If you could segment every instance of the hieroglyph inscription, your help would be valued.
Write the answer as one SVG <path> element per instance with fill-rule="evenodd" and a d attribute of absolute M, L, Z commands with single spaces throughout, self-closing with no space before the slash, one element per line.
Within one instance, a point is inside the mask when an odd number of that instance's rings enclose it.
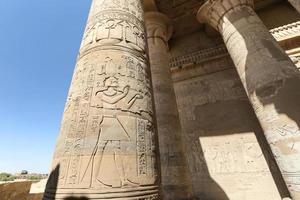
<path fill-rule="evenodd" d="M 263 152 L 262 152 L 258 143 L 252 133 L 245 133 L 241 136 L 227 136 L 226 138 L 220 137 L 214 137 L 208 138 L 204 137 L 200 138 L 200 142 L 202 146 L 204 153 L 205 158 L 208 167 L 211 174 L 219 174 L 242 173 L 249 173 L 253 172 L 258 173 L 264 173 L 268 172 L 268 168 L 267 164 L 264 159 Z"/>
<path fill-rule="evenodd" d="M 147 57 L 145 55 L 145 34 L 142 13 L 141 1 L 135 0 L 94 0 L 89 20 L 81 47 L 81 53 L 78 59 L 65 108 L 60 134 L 54 157 L 53 168 L 59 166 L 58 189 L 92 189 L 96 188 L 100 196 L 108 191 L 113 194 L 116 189 L 119 197 L 124 197 L 121 191 L 131 188 L 129 192 L 133 192 L 136 199 L 158 199 L 157 176 L 156 172 L 155 139 L 151 87 Z"/>

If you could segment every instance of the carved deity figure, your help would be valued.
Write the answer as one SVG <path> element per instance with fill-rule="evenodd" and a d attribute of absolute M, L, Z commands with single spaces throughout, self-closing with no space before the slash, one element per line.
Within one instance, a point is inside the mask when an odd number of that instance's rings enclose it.
<path fill-rule="evenodd" d="M 70 196 L 82 196 L 93 199 L 150 199 L 154 198 L 159 199 L 159 188 L 157 179 L 156 155 L 156 130 L 146 130 L 147 123 L 153 124 L 155 120 L 152 109 L 153 97 L 150 81 L 148 61 L 146 54 L 145 31 L 142 4 L 141 0 L 93 0 L 71 85 L 68 100 L 63 118 L 60 134 L 53 163 L 53 170 L 59 167 L 60 174 L 55 177 L 55 182 L 47 186 L 44 199 L 64 199 Z"/>
<path fill-rule="evenodd" d="M 116 77 L 112 76 L 113 77 L 108 77 L 104 82 L 104 88 L 96 92 L 96 95 L 102 105 L 99 107 L 102 107 L 106 109 L 112 109 L 116 108 L 116 105 L 115 104 L 125 97 L 128 93 L 130 88 L 129 86 L 125 86 L 121 92 L 119 89 L 118 79 Z"/>
<path fill-rule="evenodd" d="M 100 124 L 100 128 L 98 140 L 95 151 L 93 157 L 95 157 L 98 151 L 101 151 L 99 160 L 96 161 L 94 166 L 95 174 L 95 179 L 93 184 L 97 184 L 97 182 L 104 186 L 113 187 L 121 187 L 134 184 L 133 182 L 130 182 L 126 176 L 125 169 L 125 161 L 122 149 L 122 142 L 130 142 L 131 140 L 129 135 L 125 129 L 123 125 L 116 115 L 109 113 L 111 114 L 104 114 L 103 119 Z M 122 99 L 127 96 L 130 86 L 125 86 L 121 91 L 117 78 L 113 76 L 107 78 L 104 82 L 104 89 L 99 90 L 95 95 L 100 101 L 102 105 L 100 106 L 104 109 L 115 110 L 116 108 L 116 104 Z"/>

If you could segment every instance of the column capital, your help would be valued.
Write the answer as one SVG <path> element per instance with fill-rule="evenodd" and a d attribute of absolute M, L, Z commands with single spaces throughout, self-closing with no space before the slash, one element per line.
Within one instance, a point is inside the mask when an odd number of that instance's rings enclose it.
<path fill-rule="evenodd" d="M 244 6 L 248 6 L 252 8 L 254 7 L 254 3 L 253 0 L 207 0 L 199 9 L 197 14 L 197 18 L 200 23 L 206 23 L 210 25 L 217 30 L 219 30 L 218 28 L 221 21 L 224 15 L 229 11 L 237 7 Z"/>
<path fill-rule="evenodd" d="M 145 22 L 147 31 L 147 35 L 148 39 L 153 38 L 158 38 L 162 39 L 166 44 L 172 36 L 173 32 L 173 28 L 172 21 L 169 17 L 162 13 L 155 11 L 145 12 Z"/>

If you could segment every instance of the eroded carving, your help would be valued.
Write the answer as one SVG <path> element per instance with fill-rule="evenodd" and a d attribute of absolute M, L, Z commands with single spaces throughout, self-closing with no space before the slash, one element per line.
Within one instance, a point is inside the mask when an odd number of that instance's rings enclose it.
<path fill-rule="evenodd" d="M 93 47 L 104 46 L 110 45 L 129 48 L 140 52 L 145 53 L 145 36 L 144 29 L 143 25 L 139 22 L 130 18 L 127 14 L 121 13 L 102 13 L 94 17 L 90 22 L 85 32 L 81 47 L 81 52 L 85 51 Z"/>
<path fill-rule="evenodd" d="M 91 193 L 101 199 L 111 195 L 120 198 L 134 195 L 136 199 L 158 199 L 155 147 L 155 135 L 152 105 L 152 94 L 149 76 L 148 62 L 145 56 L 145 36 L 142 17 L 138 17 L 143 13 L 140 1 L 132 0 L 94 0 L 93 6 L 81 48 L 81 54 L 77 62 L 68 97 L 62 122 L 61 131 L 54 158 L 53 167 L 60 166 L 59 182 L 56 194 L 61 196 L 79 190 L 87 196 Z M 50 192 L 55 186 L 51 184 L 46 192 L 48 196 L 54 195 Z"/>

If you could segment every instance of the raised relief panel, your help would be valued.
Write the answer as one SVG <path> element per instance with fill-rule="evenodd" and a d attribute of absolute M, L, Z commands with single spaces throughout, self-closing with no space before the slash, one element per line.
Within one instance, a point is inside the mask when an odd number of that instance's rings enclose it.
<path fill-rule="evenodd" d="M 66 107 L 64 118 L 62 125 L 62 132 L 59 141 L 64 141 L 64 144 L 59 144 L 56 155 L 56 162 L 60 164 L 62 173 L 58 176 L 60 187 L 72 189 L 73 188 L 118 188 L 137 187 L 155 185 L 157 181 L 157 175 L 155 171 L 155 138 L 153 122 L 153 114 L 151 98 L 151 90 L 148 72 L 147 68 L 147 64 L 140 59 L 129 54 L 116 52 L 111 56 L 111 51 L 107 50 L 105 51 L 92 53 L 85 56 L 85 58 L 78 61 Z"/>
<path fill-rule="evenodd" d="M 133 200 L 159 200 L 155 149 L 156 145 L 152 103 L 152 95 L 147 57 L 145 55 L 145 35 L 141 1 L 133 0 L 94 0 L 91 12 L 74 73 L 66 104 L 59 138 L 53 162 L 53 171 L 60 171 L 51 177 L 45 193 L 48 199 L 64 199 L 71 194 L 85 195 L 90 198 L 104 199 L 113 198 Z"/>
<path fill-rule="evenodd" d="M 209 167 L 211 173 L 240 173 L 263 172 L 268 172 L 268 167 L 266 162 L 265 162 L 263 154 L 254 136 L 248 136 L 240 136 L 230 139 L 229 140 L 230 136 L 227 136 L 227 141 L 222 137 L 213 139 L 205 138 L 201 138 L 201 143 L 204 150 L 204 155 Z"/>
<path fill-rule="evenodd" d="M 112 19 L 109 17 L 114 17 L 109 15 L 100 16 L 95 18 L 93 23 L 88 28 L 83 39 L 81 48 L 81 52 L 89 49 L 93 47 L 108 45 L 112 45 L 124 47 L 139 51 L 143 53 L 145 52 L 145 37 L 143 29 L 140 27 L 138 27 L 133 24 L 125 19 L 121 18 L 122 19 Z"/>
<path fill-rule="evenodd" d="M 244 199 L 259 199 L 259 200 L 272 199 L 281 200 L 278 190 L 270 172 L 267 162 L 270 162 L 264 156 L 255 134 L 252 113 L 248 110 L 252 108 L 247 104 L 246 95 L 237 76 L 233 70 L 226 70 L 217 73 L 196 77 L 175 83 L 175 88 L 183 132 L 186 138 L 187 156 L 189 166 L 192 177 L 191 177 L 196 193 L 199 197 L 217 194 L 226 196 L 227 199 L 237 200 Z M 224 196 L 214 197 L 214 199 L 220 199 Z M 209 186 L 210 190 L 205 189 Z M 193 69 L 190 74 L 194 73 Z"/>

